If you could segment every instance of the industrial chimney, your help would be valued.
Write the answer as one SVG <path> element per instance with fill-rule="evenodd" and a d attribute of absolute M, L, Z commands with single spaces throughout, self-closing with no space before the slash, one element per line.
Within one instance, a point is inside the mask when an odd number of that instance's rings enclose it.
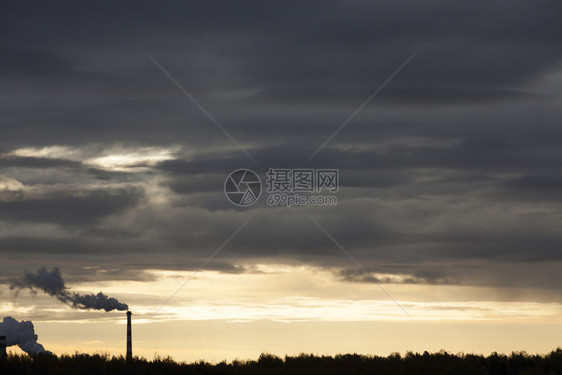
<path fill-rule="evenodd" d="M 1 337 L 0 335 L 0 359 L 5 358 L 6 356 L 6 336 L 2 335 Z"/>
<path fill-rule="evenodd" d="M 127 342 L 126 359 L 131 361 L 132 357 L 132 342 L 131 321 L 131 317 L 132 313 L 128 310 L 126 314 L 127 316 Z"/>

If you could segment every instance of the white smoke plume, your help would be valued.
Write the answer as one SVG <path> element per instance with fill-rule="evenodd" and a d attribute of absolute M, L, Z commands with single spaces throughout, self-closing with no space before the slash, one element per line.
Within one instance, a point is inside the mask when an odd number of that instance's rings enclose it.
<path fill-rule="evenodd" d="M 6 336 L 6 342 L 7 346 L 17 345 L 29 355 L 34 355 L 42 353 L 53 354 L 49 351 L 46 351 L 43 346 L 37 342 L 37 336 L 35 333 L 33 323 L 30 321 L 23 321 L 19 322 L 15 319 L 9 316 L 3 318 L 3 320 L 0 324 L 0 336 Z"/>
<path fill-rule="evenodd" d="M 74 308 L 104 310 L 107 312 L 114 310 L 118 310 L 123 311 L 128 310 L 128 305 L 120 302 L 117 299 L 109 297 L 100 292 L 98 294 L 82 295 L 72 291 L 66 286 L 59 269 L 55 267 L 49 272 L 46 267 L 40 267 L 36 273 L 26 272 L 21 280 L 14 282 L 9 288 L 17 293 L 23 289 L 29 289 L 34 292 L 40 290 L 58 299 L 62 302 Z"/>

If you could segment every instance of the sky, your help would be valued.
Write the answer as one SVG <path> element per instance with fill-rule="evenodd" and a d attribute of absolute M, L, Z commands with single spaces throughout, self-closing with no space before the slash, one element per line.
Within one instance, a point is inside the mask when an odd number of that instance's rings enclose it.
<path fill-rule="evenodd" d="M 156 353 L 188 361 L 257 358 L 262 351 L 279 355 L 356 353 L 384 355 L 394 352 L 443 350 L 479 353 L 525 351 L 543 353 L 560 346 L 562 301 L 562 126 L 562 94 L 561 3 L 556 1 L 254 1 L 57 3 L 4 1 L 0 11 L 0 314 L 33 322 L 41 344 L 56 354 L 79 352 L 125 354 L 125 312 L 74 309 L 45 294 L 9 289 L 26 272 L 58 267 L 69 289 L 82 293 L 102 292 L 127 304 L 133 313 L 133 353 L 151 358 Z M 268 169 L 337 169 L 339 180 L 336 205 L 269 206 L 265 189 Z M 252 169 L 263 182 L 260 200 L 243 208 L 233 205 L 224 193 L 226 177 L 237 169 Z"/>

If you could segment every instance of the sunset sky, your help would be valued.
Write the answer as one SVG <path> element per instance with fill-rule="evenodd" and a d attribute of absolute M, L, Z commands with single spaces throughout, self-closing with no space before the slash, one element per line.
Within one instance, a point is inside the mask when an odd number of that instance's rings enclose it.
<path fill-rule="evenodd" d="M 0 315 L 33 322 L 41 344 L 55 353 L 125 353 L 125 313 L 74 309 L 43 293 L 15 292 L 9 287 L 25 273 L 58 266 L 69 288 L 78 293 L 104 293 L 128 304 L 133 314 L 133 354 L 152 358 L 155 353 L 188 361 L 257 358 L 262 351 L 279 355 L 356 353 L 384 355 L 411 350 L 487 353 L 520 350 L 543 353 L 562 345 L 562 95 L 561 2 L 552 1 L 278 1 L 200 1 L 194 2 L 83 3 L 3 2 L 0 6 Z M 337 206 L 270 207 L 264 190 L 258 202 L 245 208 L 232 205 L 223 192 L 228 174 L 243 167 L 256 171 L 264 184 L 268 169 L 338 169 Z"/>

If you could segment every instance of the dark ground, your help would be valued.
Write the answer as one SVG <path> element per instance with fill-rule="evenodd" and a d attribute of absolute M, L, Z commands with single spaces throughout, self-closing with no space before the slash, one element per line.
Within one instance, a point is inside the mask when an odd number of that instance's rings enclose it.
<path fill-rule="evenodd" d="M 77 354 L 70 356 L 65 355 L 61 356 L 41 355 L 34 357 L 23 355 L 12 355 L 0 360 L 0 375 L 32 374 L 56 375 L 121 374 L 206 374 L 210 375 L 215 374 L 383 374 L 387 375 L 400 374 L 408 375 L 423 374 L 437 375 L 442 374 L 460 375 L 467 374 L 495 374 L 499 375 L 518 374 L 562 374 L 562 349 L 558 349 L 546 355 L 531 355 L 523 352 L 506 355 L 494 353 L 488 356 L 465 354 L 452 354 L 442 351 L 438 353 L 409 353 L 404 356 L 394 354 L 387 357 L 369 356 L 353 354 L 339 355 L 334 357 L 303 354 L 298 356 L 281 358 L 268 354 L 262 354 L 257 361 L 237 361 L 212 364 L 202 361 L 194 363 L 177 363 L 170 357 L 157 357 L 150 361 L 144 358 L 135 358 L 128 363 L 123 357 L 112 357 L 108 355 L 89 355 Z"/>

